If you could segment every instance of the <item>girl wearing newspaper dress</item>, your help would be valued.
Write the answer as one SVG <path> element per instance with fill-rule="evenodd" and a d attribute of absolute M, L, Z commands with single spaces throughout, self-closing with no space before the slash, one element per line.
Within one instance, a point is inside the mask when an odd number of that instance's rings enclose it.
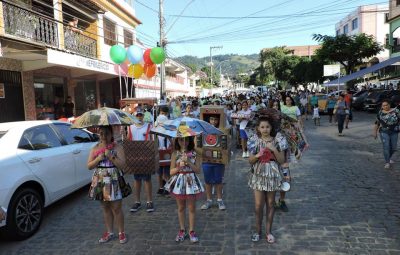
<path fill-rule="evenodd" d="M 103 214 L 106 227 L 106 231 L 99 240 L 99 243 L 104 243 L 109 241 L 114 238 L 113 227 L 114 221 L 119 231 L 119 241 L 121 244 L 126 243 L 127 239 L 124 230 L 124 217 L 122 209 L 122 198 L 124 197 L 119 180 L 119 177 L 123 175 L 122 170 L 125 165 L 125 155 L 122 146 L 113 142 L 113 134 L 111 126 L 105 126 L 100 128 L 99 132 L 100 142 L 91 149 L 87 165 L 89 169 L 96 169 L 93 173 L 91 187 L 90 185 L 89 196 L 91 199 L 101 201 L 103 210 Z"/>
<path fill-rule="evenodd" d="M 252 241 L 257 242 L 260 238 L 264 204 L 267 204 L 266 225 L 266 239 L 268 243 L 274 243 L 275 239 L 271 232 L 272 224 L 275 210 L 274 206 L 275 202 L 275 194 L 280 188 L 283 177 L 280 171 L 280 164 L 285 162 L 284 150 L 287 146 L 277 139 L 275 130 L 270 119 L 264 117 L 260 117 L 257 123 L 256 130 L 257 134 L 251 137 L 248 142 L 248 147 L 251 154 L 249 158 L 249 161 L 252 167 L 249 177 L 248 184 L 254 191 L 256 226 L 256 232 L 251 236 Z"/>
<path fill-rule="evenodd" d="M 178 209 L 178 216 L 180 228 L 175 240 L 177 242 L 182 242 L 187 236 L 185 228 L 185 218 L 186 206 L 189 210 L 189 238 L 192 243 L 198 242 L 198 238 L 194 230 L 195 222 L 196 199 L 205 191 L 197 175 L 200 171 L 200 161 L 196 159 L 196 153 L 194 150 L 194 140 L 192 136 L 189 137 L 177 137 L 175 143 L 175 150 L 171 157 L 171 168 L 170 173 L 171 177 L 166 184 L 164 188 L 171 193 L 169 194 L 176 198 Z"/>

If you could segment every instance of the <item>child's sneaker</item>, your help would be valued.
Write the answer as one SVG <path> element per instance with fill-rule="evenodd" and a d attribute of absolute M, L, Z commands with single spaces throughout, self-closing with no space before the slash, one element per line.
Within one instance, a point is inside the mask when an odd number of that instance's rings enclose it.
<path fill-rule="evenodd" d="M 217 202 L 219 210 L 226 210 L 226 207 L 223 201 L 224 200 L 217 200 Z"/>
<path fill-rule="evenodd" d="M 186 233 L 185 230 L 180 230 L 177 235 L 175 240 L 176 242 L 180 242 L 184 241 L 185 237 L 186 237 Z"/>
<path fill-rule="evenodd" d="M 109 241 L 113 238 L 114 238 L 114 233 L 107 232 L 106 231 L 100 239 L 99 238 L 99 243 L 105 243 Z"/>
<path fill-rule="evenodd" d="M 208 200 L 201 206 L 201 210 L 205 210 L 209 209 L 212 205 L 212 200 Z"/>
<path fill-rule="evenodd" d="M 154 207 L 153 202 L 147 202 L 146 207 L 146 211 L 149 212 L 153 212 L 154 211 Z"/>
<path fill-rule="evenodd" d="M 137 212 L 141 207 L 141 203 L 140 202 L 136 202 L 130 209 L 130 212 Z"/>
<path fill-rule="evenodd" d="M 127 242 L 127 238 L 126 237 L 125 232 L 120 232 L 119 235 L 119 241 L 122 245 L 123 244 Z"/>
<path fill-rule="evenodd" d="M 260 234 L 256 233 L 254 233 L 253 235 L 252 233 L 251 240 L 254 242 L 258 242 L 260 239 Z"/>
<path fill-rule="evenodd" d="M 197 243 L 199 240 L 195 232 L 196 231 L 190 231 L 189 236 L 190 238 L 190 242 L 193 243 Z"/>

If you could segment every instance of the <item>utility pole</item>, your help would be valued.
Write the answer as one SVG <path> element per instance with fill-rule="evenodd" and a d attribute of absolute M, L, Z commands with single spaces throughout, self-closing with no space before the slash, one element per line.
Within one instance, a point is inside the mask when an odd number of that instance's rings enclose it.
<path fill-rule="evenodd" d="M 213 83 L 213 69 L 212 54 L 212 50 L 215 49 L 221 49 L 224 47 L 222 46 L 210 46 L 210 72 L 211 70 L 210 75 L 211 87 Z"/>
<path fill-rule="evenodd" d="M 159 0 L 159 15 L 160 35 L 160 48 L 161 46 L 164 50 L 165 52 L 166 41 L 164 37 L 164 26 L 165 26 L 163 14 L 163 4 L 164 0 Z M 164 60 L 161 64 L 160 69 L 160 101 L 166 99 L 165 78 L 165 65 Z"/>

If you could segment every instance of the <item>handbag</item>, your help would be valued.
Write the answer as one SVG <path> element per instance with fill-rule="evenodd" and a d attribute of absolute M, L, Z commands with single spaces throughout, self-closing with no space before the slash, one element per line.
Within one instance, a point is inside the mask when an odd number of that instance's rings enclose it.
<path fill-rule="evenodd" d="M 120 171 L 119 170 L 118 178 L 118 182 L 121 192 L 123 198 L 127 197 L 128 196 L 132 193 L 132 189 L 129 183 L 126 182 L 122 172 Z"/>

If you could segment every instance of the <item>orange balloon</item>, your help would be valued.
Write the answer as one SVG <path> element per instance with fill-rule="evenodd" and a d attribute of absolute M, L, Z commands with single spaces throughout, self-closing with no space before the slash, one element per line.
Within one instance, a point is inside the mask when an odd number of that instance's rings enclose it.
<path fill-rule="evenodd" d="M 151 78 L 156 75 L 157 68 L 156 64 L 152 64 L 150 65 L 145 65 L 144 68 L 144 72 L 147 78 Z"/>

